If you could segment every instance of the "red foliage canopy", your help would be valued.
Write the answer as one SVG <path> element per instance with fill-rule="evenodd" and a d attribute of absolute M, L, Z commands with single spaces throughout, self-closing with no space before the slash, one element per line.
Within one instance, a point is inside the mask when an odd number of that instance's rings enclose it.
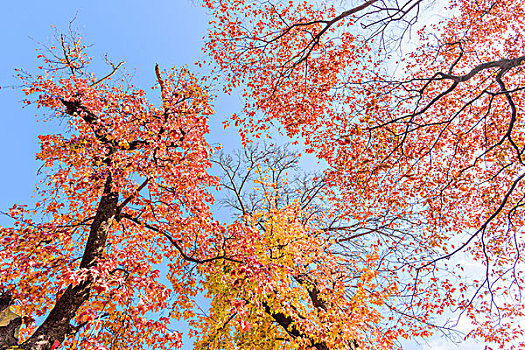
<path fill-rule="evenodd" d="M 344 8 L 301 1 L 207 0 L 203 3 L 214 15 L 206 49 L 224 78 L 226 91 L 244 87 L 245 110 L 232 119 L 243 137 L 246 153 L 236 162 L 224 157 L 215 160 L 224 175 L 220 180 L 209 174 L 212 152 L 205 140 L 208 117 L 213 113 L 207 89 L 185 69 L 162 72 L 155 70 L 162 103 L 158 108 L 148 102 L 144 91 L 112 80 L 120 64 L 100 80 L 87 70 L 89 61 L 79 40 L 64 40 L 43 59 L 42 74 L 36 77 L 21 75 L 34 102 L 66 121 L 67 134 L 41 136 L 41 159 L 47 175 L 40 189 L 41 198 L 34 209 L 15 205 L 9 213 L 16 225 L 0 230 L 0 287 L 13 290 L 14 310 L 23 320 L 19 346 L 24 349 L 81 348 L 168 348 L 181 346 L 180 333 L 167 329 L 172 320 L 184 316 L 196 330 L 196 348 L 283 349 L 392 349 L 404 338 L 427 337 L 437 330 L 448 331 L 435 317 L 453 310 L 473 324 L 470 335 L 504 348 L 516 346 L 523 334 L 518 321 L 522 317 L 524 189 L 523 66 L 525 59 L 523 44 L 525 11 L 519 2 L 459 0 L 449 4 L 450 18 L 420 33 L 420 47 L 399 64 L 401 73 L 387 74 L 389 35 L 399 35 L 416 20 L 422 0 L 395 2 L 372 0 Z M 247 145 L 275 126 L 328 166 L 321 176 L 306 179 L 297 189 L 285 174 L 297 168 L 294 156 L 273 148 L 258 152 Z M 208 189 L 220 184 L 233 194 L 232 206 L 240 213 L 231 225 L 220 224 L 209 211 L 213 198 Z M 209 316 L 194 313 L 194 295 L 204 291 L 212 301 Z M 17 339 L 0 337 L 2 346 L 14 346 Z M 471 260 L 482 271 L 463 271 Z M 249 194 L 251 188 L 262 194 Z"/>

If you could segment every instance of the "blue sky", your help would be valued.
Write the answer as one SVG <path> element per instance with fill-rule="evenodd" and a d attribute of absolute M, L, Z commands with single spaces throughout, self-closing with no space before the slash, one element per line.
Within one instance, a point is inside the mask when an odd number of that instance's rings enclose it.
<path fill-rule="evenodd" d="M 102 62 L 105 53 L 115 62 L 126 61 L 126 70 L 135 72 L 134 84 L 147 91 L 155 82 L 154 67 L 156 63 L 165 68 L 187 64 L 191 65 L 202 56 L 201 48 L 207 25 L 207 17 L 198 0 L 143 1 L 101 0 L 81 1 L 1 1 L 0 10 L 0 44 L 3 53 L 0 57 L 0 160 L 0 211 L 4 211 L 15 203 L 31 203 L 39 165 L 35 158 L 38 149 L 37 134 L 60 132 L 60 124 L 38 122 L 36 117 L 42 113 L 31 106 L 22 109 L 23 92 L 9 87 L 20 83 L 14 77 L 14 68 L 23 68 L 31 72 L 36 72 L 36 49 L 42 44 L 51 44 L 56 31 L 66 31 L 70 21 L 75 18 L 74 26 L 78 29 L 85 43 L 92 44 L 90 54 L 95 61 Z M 212 130 L 209 141 L 213 143 L 221 142 L 230 148 L 240 144 L 234 130 L 224 131 L 220 123 L 241 107 L 239 96 L 228 97 L 220 95 L 216 102 L 217 117 L 211 121 Z M 454 349 L 455 346 L 436 340 L 426 346 L 408 345 L 408 349 Z M 0 218 L 0 224 L 6 223 L 5 218 Z M 471 349 L 480 348 L 479 343 Z M 99 75 L 103 75 L 105 71 L 100 70 Z M 185 349 L 192 348 L 188 344 Z"/>
<path fill-rule="evenodd" d="M 105 53 L 114 62 L 126 61 L 125 68 L 134 73 L 133 84 L 149 93 L 150 87 L 156 83 L 154 69 L 156 62 L 163 70 L 176 66 L 187 65 L 194 71 L 193 63 L 203 56 L 201 49 L 208 22 L 205 12 L 198 3 L 190 0 L 155 1 L 51 1 L 22 1 L 0 1 L 0 44 L 4 53 L 0 58 L 0 152 L 0 211 L 5 211 L 14 204 L 31 204 L 40 165 L 35 156 L 39 149 L 37 134 L 61 133 L 63 129 L 57 122 L 43 122 L 39 120 L 46 111 L 31 106 L 24 108 L 22 102 L 24 95 L 20 88 L 11 88 L 20 84 L 14 75 L 14 68 L 22 68 L 29 72 L 37 73 L 36 49 L 44 45 L 52 45 L 57 32 L 66 32 L 70 21 L 74 19 L 74 24 L 85 44 L 92 45 L 87 53 L 93 58 L 96 75 L 104 76 L 108 69 L 103 65 Z M 234 130 L 224 130 L 221 122 L 240 107 L 240 98 L 221 95 L 216 101 L 216 117 L 210 120 L 211 132 L 208 141 L 212 143 L 220 143 L 229 148 L 239 147 L 240 141 Z M 183 323 L 171 326 L 183 332 L 188 327 Z M 9 225 L 9 220 L 0 215 L 0 224 Z M 185 339 L 184 349 L 192 349 L 191 343 Z"/>
<path fill-rule="evenodd" d="M 163 69 L 187 64 L 192 68 L 193 63 L 203 56 L 201 48 L 207 25 L 206 13 L 197 1 L 185 0 L 159 1 L 46 1 L 2 1 L 0 7 L 0 43 L 3 53 L 0 57 L 0 103 L 2 107 L 0 114 L 0 163 L 4 171 L 0 171 L 0 210 L 4 211 L 14 203 L 31 203 L 39 163 L 34 159 L 38 149 L 37 134 L 60 132 L 60 126 L 37 121 L 37 113 L 43 113 L 30 106 L 22 109 L 23 92 L 9 87 L 20 83 L 14 77 L 14 68 L 23 68 L 30 72 L 36 72 L 36 49 L 43 44 L 52 44 L 56 31 L 66 31 L 70 21 L 75 18 L 74 26 L 79 31 L 84 43 L 93 45 L 89 51 L 95 62 L 102 63 L 105 54 L 115 62 L 126 61 L 125 69 L 135 73 L 133 83 L 146 91 L 155 83 L 154 67 L 157 62 Z M 233 131 L 225 132 L 219 123 L 241 105 L 238 98 L 221 96 L 217 101 L 217 117 L 211 120 L 212 132 L 209 142 L 238 142 Z M 98 74 L 102 76 L 106 71 L 101 63 Z"/>

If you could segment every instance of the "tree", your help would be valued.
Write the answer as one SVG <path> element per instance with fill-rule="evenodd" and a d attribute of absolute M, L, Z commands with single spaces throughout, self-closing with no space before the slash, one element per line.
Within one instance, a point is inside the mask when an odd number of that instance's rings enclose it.
<path fill-rule="evenodd" d="M 435 249 L 422 238 L 410 232 L 418 226 L 406 217 L 402 219 L 385 211 L 377 211 L 360 220 L 350 219 L 333 204 L 331 187 L 322 174 L 303 175 L 293 178 L 298 169 L 298 154 L 285 148 L 266 146 L 261 149 L 249 145 L 236 157 L 220 155 L 216 162 L 222 170 L 221 183 L 232 194 L 223 202 L 238 213 L 238 220 L 227 229 L 230 251 L 248 252 L 247 256 L 236 255 L 235 261 L 217 262 L 215 266 L 208 266 L 203 270 L 206 277 L 204 285 L 212 302 L 209 314 L 195 325 L 203 330 L 198 335 L 197 349 L 237 347 L 241 349 L 263 348 L 278 349 L 310 348 L 317 349 L 393 348 L 401 346 L 398 339 L 416 336 L 427 337 L 436 329 L 449 336 L 453 330 L 432 321 L 429 310 L 415 308 L 407 315 L 406 308 L 414 297 L 411 288 L 414 281 L 406 278 L 412 262 L 407 256 L 416 256 L 423 247 L 430 253 Z M 436 303 L 436 312 L 446 306 Z M 441 296 L 429 290 L 430 295 Z M 433 306 L 428 300 L 426 306 Z"/>
<path fill-rule="evenodd" d="M 376 217 L 390 217 L 379 226 L 398 232 L 387 240 L 376 239 L 372 234 L 358 241 L 370 251 L 395 252 L 388 265 L 372 268 L 378 275 L 393 276 L 398 289 L 385 297 L 384 307 L 396 297 L 405 298 L 405 306 L 398 310 L 409 336 L 418 335 L 418 322 L 426 323 L 449 307 L 474 325 L 469 335 L 503 347 L 516 345 L 523 333 L 518 320 L 524 315 L 521 301 L 523 257 L 523 209 L 524 189 L 522 108 L 523 104 L 523 7 L 512 1 L 455 1 L 448 5 L 449 18 L 419 31 L 419 47 L 398 62 L 399 72 L 388 74 L 388 64 L 394 64 L 392 49 L 419 18 L 424 1 L 375 1 L 330 3 L 265 1 L 209 1 L 204 2 L 215 16 L 207 48 L 226 78 L 226 90 L 242 86 L 246 100 L 245 113 L 234 117 L 235 125 L 240 128 L 246 142 L 275 126 L 304 143 L 306 151 L 329 163 L 325 174 L 327 199 L 343 218 L 359 226 Z M 477 262 L 483 271 L 479 277 L 463 273 L 462 255 Z M 351 255 L 356 248 L 348 245 L 339 248 Z"/>
<path fill-rule="evenodd" d="M 373 307 L 381 304 L 385 294 L 369 294 L 366 289 L 375 289 L 374 272 L 369 267 L 377 258 L 374 253 L 365 252 L 361 258 L 350 257 L 333 247 L 338 243 L 333 239 L 343 231 L 351 232 L 354 227 L 344 226 L 324 207 L 322 191 L 326 184 L 314 174 L 298 175 L 298 154 L 287 147 L 265 146 L 261 148 L 251 145 L 233 157 L 222 154 L 215 161 L 222 170 L 221 184 L 232 195 L 223 202 L 238 213 L 238 220 L 228 230 L 231 250 L 243 251 L 246 256 L 242 259 L 239 254 L 236 261 L 225 261 L 206 267 L 204 285 L 211 300 L 210 314 L 201 320 L 196 348 L 284 349 L 305 348 L 320 349 L 354 349 L 365 346 L 367 337 L 382 338 L 390 344 L 378 328 L 379 314 Z M 362 264 L 362 260 L 369 260 L 369 264 Z M 294 172 L 298 176 L 291 181 Z M 355 286 L 349 290 L 348 284 Z"/>
<path fill-rule="evenodd" d="M 5 292 L 0 295 L 0 346 L 3 348 L 13 346 L 18 343 L 18 335 L 20 327 L 22 322 L 21 317 L 17 315 L 10 310 L 10 307 L 12 303 L 12 297 L 9 292 Z"/>
<path fill-rule="evenodd" d="M 40 135 L 41 151 L 36 157 L 42 161 L 46 176 L 39 190 L 40 197 L 34 209 L 16 205 L 7 214 L 15 220 L 13 228 L 0 228 L 2 266 L 0 280 L 1 289 L 12 291 L 14 300 L 19 301 L 15 308 L 23 322 L 20 349 L 54 349 L 61 345 L 66 347 L 139 349 L 149 345 L 164 349 L 181 346 L 180 332 L 169 331 L 169 321 L 192 312 L 191 297 L 197 292 L 195 277 L 188 264 L 220 259 L 220 225 L 212 219 L 208 208 L 213 199 L 206 188 L 217 183 L 207 172 L 211 150 L 205 139 L 208 116 L 213 113 L 209 95 L 187 69 L 161 72 L 157 65 L 155 71 L 162 104 L 158 108 L 148 102 L 144 91 L 112 79 L 122 63 L 111 65 L 110 73 L 99 79 L 88 70 L 90 61 L 80 40 L 62 36 L 58 46 L 38 56 L 43 62 L 41 74 L 35 77 L 20 72 L 20 78 L 26 82 L 27 102 L 51 110 L 54 117 L 62 119 L 68 128 L 66 134 Z M 162 279 L 157 266 L 167 260 L 169 286 Z M 44 318 L 36 323 L 35 317 Z"/>

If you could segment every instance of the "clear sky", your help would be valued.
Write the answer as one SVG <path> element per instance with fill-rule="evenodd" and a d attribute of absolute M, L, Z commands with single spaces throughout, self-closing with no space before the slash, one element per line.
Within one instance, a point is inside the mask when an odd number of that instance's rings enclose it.
<path fill-rule="evenodd" d="M 19 83 L 14 77 L 14 68 L 22 68 L 36 73 L 36 49 L 43 44 L 52 44 L 56 31 L 67 31 L 68 23 L 75 18 L 74 25 L 79 31 L 84 43 L 93 45 L 88 52 L 95 62 L 103 62 L 104 55 L 117 62 L 126 61 L 125 69 L 135 73 L 133 83 L 146 91 L 155 83 L 154 67 L 156 63 L 165 68 L 187 64 L 192 68 L 192 64 L 203 56 L 201 48 L 207 25 L 206 13 L 195 0 L 109 1 L 93 0 L 87 1 L 35 1 L 20 0 L 16 1 L 0 1 L 0 45 L 3 53 L 0 57 L 0 121 L 0 162 L 2 169 L 0 173 L 0 210 L 4 211 L 14 203 L 27 203 L 31 201 L 39 165 L 34 156 L 38 150 L 37 134 L 60 132 L 60 126 L 37 122 L 36 114 L 44 112 L 32 107 L 22 109 L 23 94 L 21 90 L 8 88 Z M 239 98 L 221 96 L 217 101 L 217 118 L 211 121 L 212 131 L 209 142 L 237 142 L 234 131 L 228 132 L 226 137 L 218 119 L 222 120 L 238 108 Z M 107 73 L 103 65 L 98 65 L 101 69 L 99 75 Z"/>
<path fill-rule="evenodd" d="M 108 69 L 102 64 L 105 53 L 114 62 L 126 61 L 125 67 L 130 72 L 134 72 L 133 84 L 149 93 L 150 87 L 156 83 L 154 69 L 156 62 L 162 68 L 167 69 L 175 66 L 188 65 L 194 71 L 193 63 L 203 56 L 201 49 L 208 22 L 206 14 L 197 1 L 185 0 L 173 0 L 127 1 L 117 0 L 103 1 L 99 0 L 81 1 L 31 1 L 22 0 L 18 1 L 0 1 L 0 45 L 3 53 L 0 57 L 0 164 L 0 211 L 5 211 L 14 204 L 31 204 L 40 165 L 35 156 L 39 149 L 37 134 L 61 133 L 64 129 L 57 123 L 38 121 L 46 111 L 30 106 L 22 109 L 24 95 L 20 88 L 10 88 L 20 84 L 14 75 L 14 68 L 23 68 L 29 72 L 37 72 L 36 49 L 43 45 L 52 45 L 57 32 L 66 32 L 70 21 L 74 19 L 74 24 L 85 44 L 92 45 L 87 53 L 93 58 L 94 67 L 101 68 L 96 74 L 103 77 Z M 240 142 L 234 130 L 224 131 L 221 122 L 240 107 L 239 98 L 220 95 L 216 102 L 216 118 L 211 119 L 210 143 L 220 143 L 229 148 L 240 147 Z M 172 327 L 181 331 L 188 330 L 183 322 Z M 9 220 L 0 215 L 0 224 L 10 225 Z M 184 349 L 192 349 L 191 342 L 186 339 Z"/>
<path fill-rule="evenodd" d="M 155 82 L 154 67 L 156 63 L 165 68 L 186 64 L 191 65 L 202 56 L 201 48 L 207 25 L 206 12 L 200 8 L 199 0 L 166 0 L 132 1 L 114 0 L 66 1 L 6 0 L 0 2 L 0 45 L 3 53 L 0 57 L 0 210 L 4 211 L 15 203 L 31 203 L 39 165 L 34 157 L 38 150 L 37 135 L 60 132 L 60 124 L 37 122 L 36 116 L 39 112 L 32 106 L 22 109 L 23 92 L 9 87 L 20 83 L 14 77 L 14 68 L 22 68 L 36 73 L 36 50 L 42 44 L 52 44 L 56 30 L 66 31 L 69 22 L 75 18 L 74 25 L 79 31 L 85 44 L 93 44 L 89 52 L 95 61 L 102 62 L 105 53 L 114 61 L 125 61 L 128 72 L 136 69 L 134 84 L 147 91 Z M 219 96 L 216 102 L 217 118 L 211 121 L 212 131 L 209 141 L 213 143 L 220 142 L 230 148 L 240 143 L 234 131 L 223 131 L 220 122 L 240 108 L 240 99 L 236 96 L 231 97 Z M 407 344 L 409 349 L 457 349 L 454 345 L 444 343 L 437 338 L 426 345 Z M 478 343 L 469 349 L 477 349 L 482 346 Z M 4 218 L 0 218 L 0 224 L 7 223 Z M 190 349 L 190 343 L 183 348 Z M 103 75 L 105 71 L 100 71 L 98 75 Z"/>

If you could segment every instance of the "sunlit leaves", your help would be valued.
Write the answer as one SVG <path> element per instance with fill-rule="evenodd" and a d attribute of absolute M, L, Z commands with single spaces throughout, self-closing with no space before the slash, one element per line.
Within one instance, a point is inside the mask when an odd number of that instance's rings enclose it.
<path fill-rule="evenodd" d="M 324 179 L 329 185 L 325 192 L 333 210 L 324 215 L 346 222 L 349 233 L 335 236 L 347 243 L 341 245 L 341 252 L 358 261 L 361 253 L 378 254 L 384 265 L 373 273 L 387 284 L 385 298 L 396 302 L 387 305 L 396 313 L 384 335 L 387 340 L 428 335 L 427 327 L 438 328 L 432 318 L 451 309 L 470 318 L 475 327 L 471 334 L 503 346 L 515 343 L 513 333 L 520 334 L 519 319 L 524 313 L 520 304 L 523 282 L 523 200 L 524 196 L 523 91 L 524 35 L 523 8 L 519 3 L 463 0 L 452 2 L 447 9 L 448 19 L 419 31 L 420 39 L 417 50 L 403 58 L 403 64 L 395 75 L 386 75 L 374 46 L 367 38 L 367 32 L 356 28 L 357 16 L 337 17 L 356 4 L 343 1 L 339 12 L 329 3 L 241 0 L 204 3 L 215 16 L 206 50 L 212 54 L 228 84 L 226 90 L 239 86 L 243 87 L 246 100 L 244 114 L 233 117 L 246 141 L 274 126 L 291 136 L 298 136 L 307 151 L 328 163 Z M 380 22 L 382 9 L 419 3 L 384 2 L 360 13 L 376 14 Z M 462 272 L 463 266 L 448 266 L 448 259 L 475 260 L 479 271 Z M 393 31 L 384 34 L 394 36 L 401 34 Z M 374 295 L 375 291 L 369 289 L 365 294 Z"/>
<path fill-rule="evenodd" d="M 79 41 L 66 42 L 63 38 L 61 49 L 51 48 L 47 56 L 39 55 L 44 62 L 41 75 L 34 77 L 21 75 L 31 102 L 63 120 L 66 128 L 62 134 L 40 136 L 41 150 L 37 157 L 43 164 L 44 181 L 40 188 L 35 210 L 14 206 L 8 215 L 16 220 L 14 228 L 2 228 L 0 234 L 1 245 L 8 248 L 2 254 L 1 287 L 12 290 L 17 301 L 16 310 L 24 320 L 20 342 L 26 340 L 40 324 L 34 320 L 40 317 L 45 318 L 56 301 L 72 287 L 89 280 L 90 296 L 78 310 L 73 310 L 75 317 L 71 321 L 72 331 L 62 345 L 73 348 L 112 348 L 141 349 L 145 346 L 166 349 L 181 346 L 181 333 L 169 329 L 169 323 L 183 312 L 192 309 L 191 299 L 196 293 L 194 277 L 185 273 L 189 263 L 181 256 L 180 251 L 196 259 L 213 257 L 214 235 L 220 225 L 212 221 L 208 208 L 212 199 L 206 188 L 216 182 L 207 172 L 211 151 L 204 137 L 208 133 L 207 119 L 213 112 L 209 95 L 197 79 L 186 69 L 158 72 L 157 80 L 161 86 L 162 104 L 159 108 L 148 102 L 145 92 L 126 83 L 126 78 L 112 80 L 120 64 L 106 77 L 99 80 L 87 70 L 89 62 Z M 79 269 L 88 237 L 92 237 L 105 182 L 121 198 L 112 221 L 103 223 L 107 237 L 101 246 L 94 246 L 96 260 Z M 159 269 L 169 272 L 161 274 Z"/>

